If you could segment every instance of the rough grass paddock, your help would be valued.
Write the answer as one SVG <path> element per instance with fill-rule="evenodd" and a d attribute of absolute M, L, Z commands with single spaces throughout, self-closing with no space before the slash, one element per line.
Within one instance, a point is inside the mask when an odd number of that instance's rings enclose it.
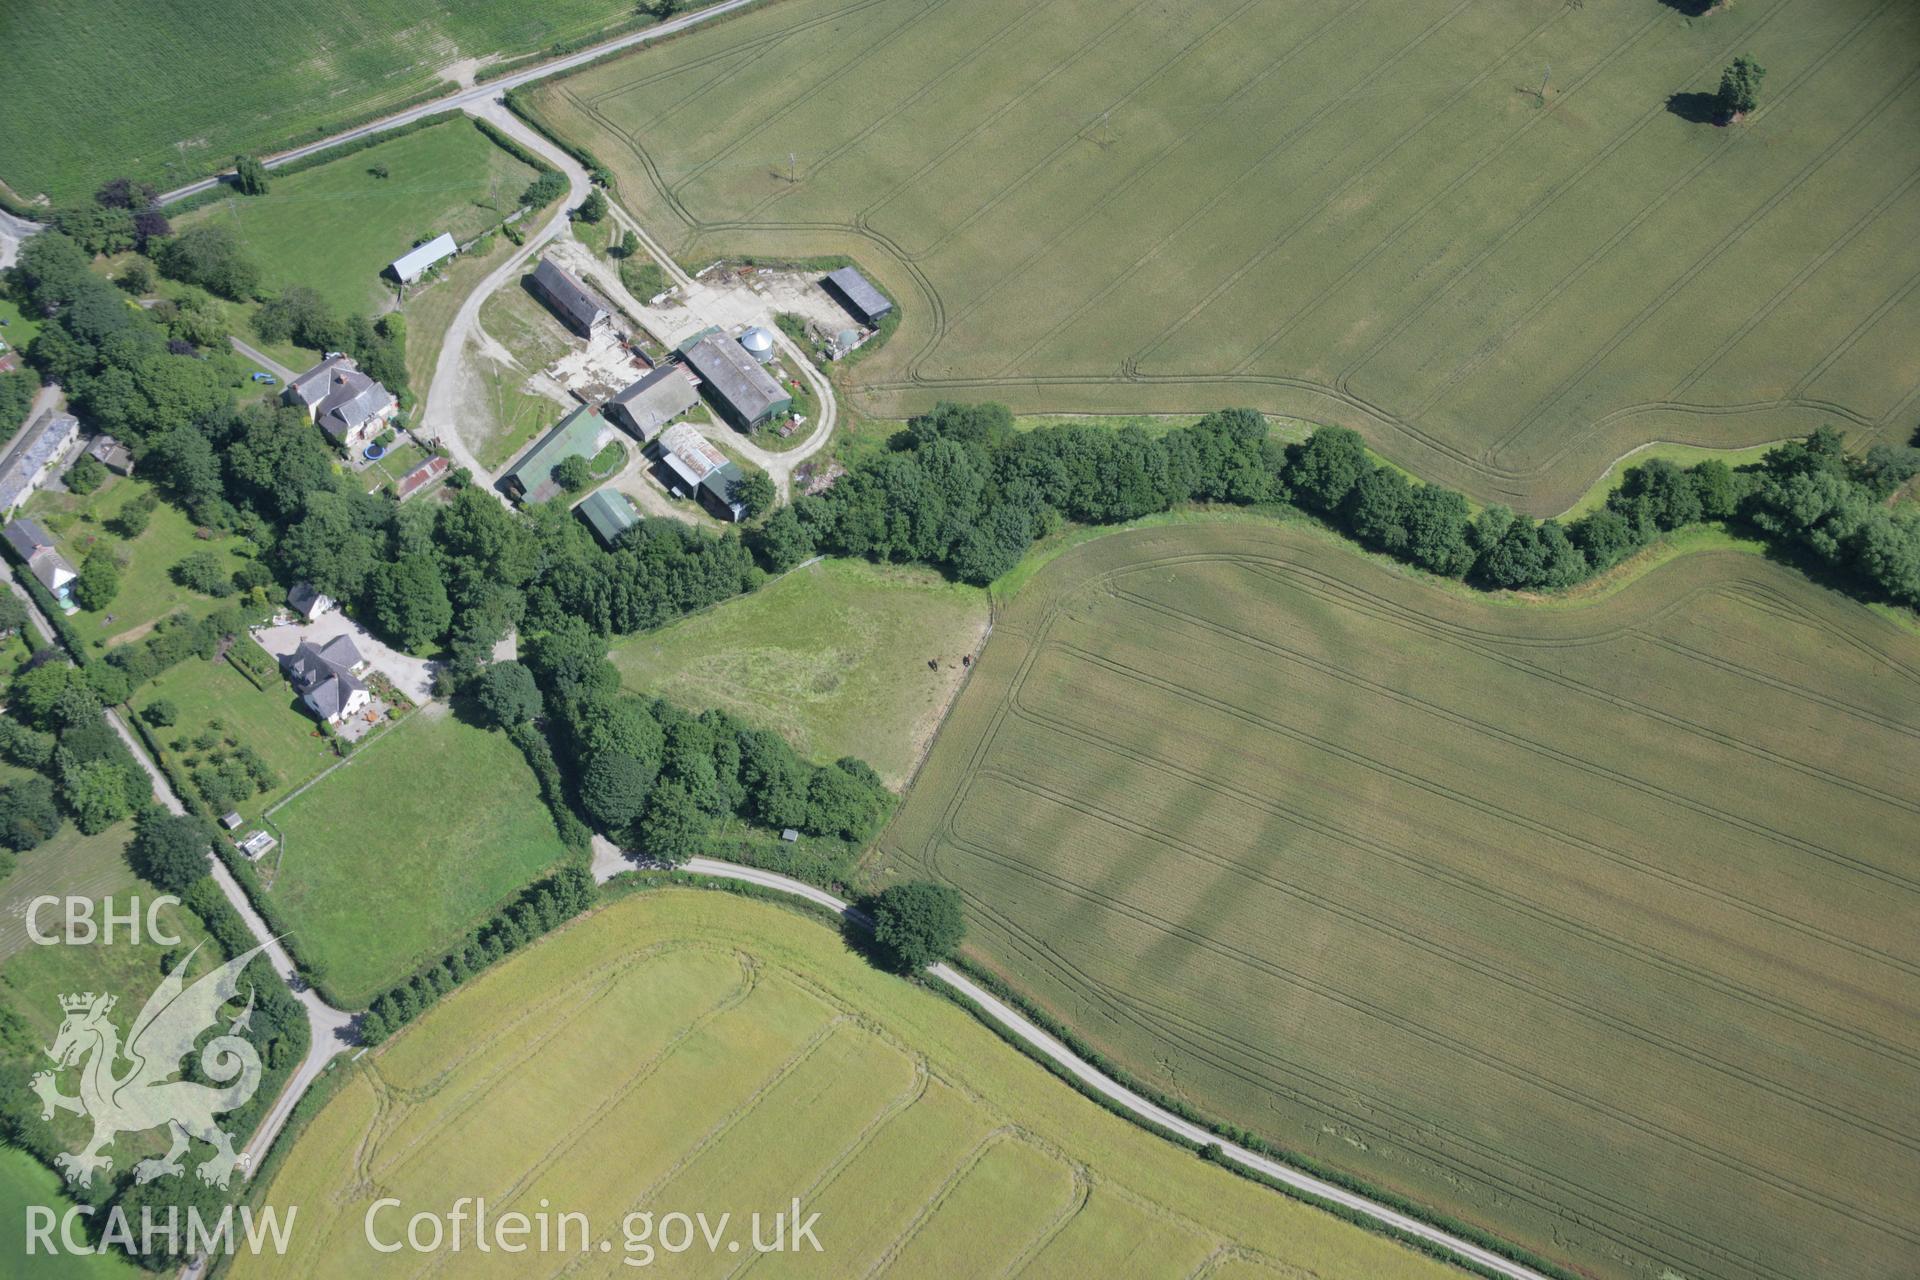
<path fill-rule="evenodd" d="M 764 588 L 658 631 L 626 638 L 615 645 L 610 655 L 628 687 L 694 707 L 719 706 L 761 727 L 779 732 L 806 756 L 825 762 L 851 754 L 867 760 L 896 791 L 906 783 L 963 678 L 962 654 L 975 653 L 988 625 L 987 593 L 922 571 L 831 559 L 796 571 Z"/>
<path fill-rule="evenodd" d="M 1920 1245 L 1920 1023 L 1919 866 L 1911 854 L 1920 798 L 1920 638 L 1760 557 L 1703 551 L 1664 565 L 1596 604 L 1552 609 L 1467 599 L 1374 564 L 1305 529 L 1234 523 L 1121 532 L 1065 551 L 998 612 L 993 638 L 878 853 L 900 875 L 936 875 L 967 894 L 973 952 L 1134 1073 L 1203 1110 L 1601 1276 L 1904 1275 Z"/>
<path fill-rule="evenodd" d="M 947 1001 L 869 968 L 822 925 L 779 908 L 715 893 L 661 891 L 623 900 L 484 975 L 370 1057 L 309 1127 L 266 1195 L 268 1203 L 301 1205 L 300 1231 L 288 1256 L 237 1259 L 238 1277 L 440 1275 L 453 1255 L 373 1254 L 361 1221 L 379 1195 L 442 1213 L 459 1196 L 486 1196 L 490 1212 L 584 1212 L 594 1228 L 589 1252 L 457 1255 L 462 1276 L 624 1275 L 621 1218 L 630 1212 L 731 1214 L 741 1252 L 658 1254 L 652 1267 L 671 1274 L 732 1275 L 750 1255 L 747 1216 L 803 1200 L 824 1251 L 759 1258 L 753 1268 L 778 1275 L 1193 1275 L 1211 1259 L 1256 1264 L 1258 1275 L 1403 1278 L 1449 1275 L 1439 1264 L 1212 1167 L 1085 1101 Z"/>
<path fill-rule="evenodd" d="M 272 815 L 284 841 L 270 895 L 303 955 L 324 965 L 328 985 L 348 1006 L 360 1007 L 427 960 L 434 960 L 564 854 L 525 760 L 504 735 L 463 724 L 438 707 L 416 712 Z"/>
<path fill-rule="evenodd" d="M 269 149 L 322 136 L 341 122 L 377 113 L 450 85 L 441 72 L 462 59 L 532 52 L 588 35 L 632 16 L 633 4 L 606 0 L 546 0 L 535 6 L 507 0 L 467 0 L 428 9 L 399 0 L 317 0 L 166 0 L 131 12 L 113 0 L 75 0 L 57 5 L 10 5 L 0 20 L 0 78 L 8 87 L 8 126 L 0 136 L 0 177 L 23 195 L 46 192 L 62 203 L 86 198 L 100 182 L 123 173 L 169 188 L 229 166 L 236 151 Z"/>
<path fill-rule="evenodd" d="M 1567 507 L 1618 454 L 1651 440 L 1744 447 L 1836 421 L 1858 437 L 1904 438 L 1920 400 L 1920 9 L 1888 0 L 1758 0 L 1694 22 L 1655 0 L 1420 0 L 1396 5 L 1220 0 L 1174 5 L 1063 0 L 795 0 L 541 86 L 536 109 L 616 170 L 621 196 L 683 260 L 733 253 L 854 255 L 903 305 L 901 331 L 848 375 L 856 408 L 893 417 L 944 399 L 1001 399 L 1023 412 L 1195 412 L 1233 403 L 1360 428 L 1379 450 L 1423 476 L 1545 515 Z M 1730 57 L 1750 50 L 1769 70 L 1759 111 L 1732 129 L 1687 121 L 1667 108 L 1670 95 L 1711 90 Z"/>
<path fill-rule="evenodd" d="M 534 171 L 486 138 L 464 116 L 455 118 L 300 173 L 274 179 L 265 197 L 233 195 L 182 220 L 183 228 L 213 222 L 231 227 L 262 271 L 262 284 L 269 291 L 300 284 L 317 290 L 341 314 L 383 311 L 395 288 L 381 273 L 418 241 L 449 231 L 458 242 L 466 242 L 513 212 Z M 378 164 L 388 168 L 385 179 L 370 172 Z"/>

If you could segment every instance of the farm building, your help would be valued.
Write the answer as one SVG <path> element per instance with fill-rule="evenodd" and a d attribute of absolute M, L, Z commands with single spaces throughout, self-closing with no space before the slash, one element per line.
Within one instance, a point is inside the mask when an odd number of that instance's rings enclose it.
<path fill-rule="evenodd" d="M 370 689 L 357 677 L 366 664 L 351 639 L 343 635 L 335 637 L 324 645 L 302 642 L 295 651 L 281 659 L 281 668 L 303 702 L 318 718 L 330 724 L 338 724 L 355 714 L 371 700 Z"/>
<path fill-rule="evenodd" d="M 284 403 L 303 408 L 335 443 L 350 453 L 360 449 L 392 425 L 399 404 L 389 389 L 360 371 L 352 358 L 335 352 L 288 384 L 282 396 Z"/>
<path fill-rule="evenodd" d="M 425 271 L 457 253 L 458 247 L 451 233 L 443 233 L 433 239 L 412 249 L 391 264 L 389 270 L 400 283 L 409 284 L 418 280 Z"/>
<path fill-rule="evenodd" d="M 716 517 L 736 521 L 742 518 L 743 509 L 732 497 L 732 486 L 743 477 L 740 468 L 690 424 L 680 423 L 664 431 L 657 441 L 662 465 Z"/>
<path fill-rule="evenodd" d="M 892 310 L 893 304 L 854 267 L 849 266 L 837 269 L 826 276 L 823 283 L 827 288 L 858 321 L 870 327 L 876 325 L 880 318 Z"/>
<path fill-rule="evenodd" d="M 764 327 L 754 326 L 745 331 L 739 339 L 742 348 L 758 362 L 764 364 L 771 362 L 774 356 L 774 339 L 771 332 Z"/>
<path fill-rule="evenodd" d="M 605 546 L 611 549 L 624 531 L 638 522 L 638 514 L 629 498 L 617 490 L 604 488 L 595 492 L 575 507 L 575 512 L 588 526 Z"/>
<path fill-rule="evenodd" d="M 4 529 L 4 537 L 16 555 L 63 609 L 72 609 L 71 586 L 77 578 L 77 572 L 55 547 L 50 535 L 36 520 L 23 518 L 10 522 Z"/>
<path fill-rule="evenodd" d="M 592 457 L 610 432 L 614 430 L 596 408 L 584 406 L 571 412 L 544 436 L 524 452 L 502 479 L 508 493 L 523 502 L 542 502 L 559 495 L 563 488 L 553 476 L 553 469 L 568 456 Z"/>
<path fill-rule="evenodd" d="M 604 407 L 607 415 L 645 444 L 669 422 L 697 404 L 700 399 L 695 382 L 682 366 L 669 364 L 661 366 L 631 383 L 610 399 Z"/>
<path fill-rule="evenodd" d="M 751 430 L 791 410 L 792 398 L 736 340 L 717 330 L 710 330 L 682 348 L 683 357 L 702 382 L 716 406 L 729 420 L 744 430 Z"/>
<path fill-rule="evenodd" d="M 24 503 L 46 478 L 79 435 L 79 423 L 72 415 L 48 409 L 32 420 L 16 444 L 0 462 L 0 515 L 8 514 Z"/>
<path fill-rule="evenodd" d="M 93 437 L 87 448 L 87 454 L 111 471 L 120 475 L 130 475 L 133 467 L 133 458 L 130 448 L 109 434 L 100 434 Z"/>
<path fill-rule="evenodd" d="M 610 321 L 613 313 L 612 305 L 584 284 L 576 277 L 550 260 L 543 258 L 532 273 L 532 284 L 534 291 L 570 329 L 583 338 L 591 338 L 595 331 Z"/>

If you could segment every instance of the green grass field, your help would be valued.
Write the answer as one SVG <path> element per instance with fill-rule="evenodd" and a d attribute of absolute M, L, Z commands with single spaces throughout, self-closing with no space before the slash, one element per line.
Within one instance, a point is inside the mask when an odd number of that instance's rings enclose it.
<path fill-rule="evenodd" d="M 1022 412 L 1198 412 L 1234 403 L 1359 428 L 1384 453 L 1427 478 L 1546 516 L 1569 506 L 1618 454 L 1655 439 L 1712 447 L 1746 446 L 1838 422 L 1856 436 L 1903 440 L 1920 404 L 1920 235 L 1920 8 L 1881 0 L 1754 0 L 1694 22 L 1655 0 L 1424 0 L 1387 6 L 1202 0 L 1179 6 L 1024 0 L 794 0 L 539 87 L 538 109 L 616 170 L 621 198 L 684 261 L 730 253 L 852 255 L 902 302 L 900 332 L 848 376 L 863 411 L 897 417 L 943 399 L 1000 399 Z M 1711 91 L 1731 57 L 1751 51 L 1768 70 L 1759 111 L 1735 128 L 1692 122 L 1668 108 L 1670 95 Z"/>
<path fill-rule="evenodd" d="M 1663 565 L 1593 605 L 1541 608 L 1476 600 L 1372 563 L 1310 529 L 1240 522 L 1120 532 L 1065 551 L 998 612 L 992 641 L 877 852 L 900 875 L 936 875 L 967 894 L 974 952 L 1143 1079 L 1207 1111 L 1600 1276 L 1904 1275 L 1920 1242 L 1920 1126 L 1909 1103 L 1920 1083 L 1920 871 L 1912 857 L 1920 715 L 1920 638 L 1758 556 L 1701 551 Z"/>
<path fill-rule="evenodd" d="M 153 512 L 144 532 L 128 542 L 106 527 L 128 502 L 153 488 L 148 481 L 127 477 L 115 477 L 86 497 L 43 489 L 27 501 L 25 513 L 43 521 L 66 557 L 78 569 L 90 549 L 102 540 L 110 546 L 120 566 L 120 590 L 103 609 L 79 612 L 68 619 L 84 643 L 103 640 L 109 645 L 139 638 L 161 617 L 176 612 L 209 613 L 221 603 L 175 583 L 169 574 L 173 565 L 199 550 L 217 551 L 227 572 L 239 567 L 243 540 L 229 535 L 203 541 L 196 536 L 196 527 L 180 509 L 163 500 Z"/>
<path fill-rule="evenodd" d="M 351 1007 L 360 1007 L 454 942 L 562 857 L 563 851 L 525 760 L 504 735 L 461 724 L 438 704 L 403 721 L 271 815 L 284 843 L 276 853 L 270 895 L 302 954 L 323 964 L 331 991 Z"/>
<path fill-rule="evenodd" d="M 447 231 L 463 243 L 510 215 L 535 171 L 487 139 L 465 117 L 452 119 L 303 172 L 274 179 L 267 196 L 233 196 L 182 218 L 181 227 L 220 222 L 233 228 L 261 268 L 263 286 L 273 290 L 297 283 L 316 289 L 342 313 L 374 312 L 392 297 L 393 287 L 380 273 L 418 241 Z M 373 176 L 376 165 L 386 166 L 388 178 Z"/>
<path fill-rule="evenodd" d="M 117 1254 L 75 1256 L 62 1251 L 51 1257 L 43 1248 L 27 1256 L 27 1213 L 29 1205 L 50 1208 L 57 1217 L 65 1214 L 71 1203 L 65 1195 L 61 1178 L 18 1149 L 0 1147 L 0 1258 L 18 1260 L 8 1268 L 13 1275 L 32 1275 L 37 1280 L 138 1280 L 144 1273 Z M 56 1227 L 55 1240 L 60 1240 Z"/>
<path fill-rule="evenodd" d="M 871 969 L 820 924 L 769 905 L 713 894 L 669 890 L 623 900 L 488 972 L 372 1055 L 315 1119 L 264 1196 L 269 1203 L 301 1205 L 297 1247 L 284 1258 L 240 1258 L 236 1276 L 375 1277 L 438 1274 L 454 1254 L 373 1253 L 362 1222 L 376 1195 L 442 1212 L 459 1196 L 486 1196 L 490 1210 L 587 1214 L 591 1236 L 575 1228 L 567 1250 L 457 1255 L 461 1276 L 631 1275 L 621 1222 L 629 1212 L 730 1214 L 739 1251 L 656 1253 L 648 1273 L 726 1275 L 747 1264 L 780 1276 L 1193 1275 L 1210 1261 L 1232 1263 L 1238 1276 L 1435 1277 L 1454 1274 L 1432 1261 L 1202 1162 L 1089 1103 L 944 999 Z M 787 1207 L 796 1194 L 815 1213 L 820 1251 L 752 1259 L 749 1214 Z"/>
<path fill-rule="evenodd" d="M 717 706 L 785 737 L 808 757 L 826 762 L 850 754 L 866 759 L 896 791 L 909 779 L 965 675 L 960 656 L 976 652 L 989 624 L 986 593 L 925 571 L 830 559 L 792 573 L 757 591 L 657 631 L 617 641 L 610 655 L 628 687 L 694 707 Z"/>
<path fill-rule="evenodd" d="M 301 5 L 278 0 L 163 0 L 132 17 L 110 0 L 78 0 L 58 6 L 8 6 L 0 18 L 0 81 L 8 86 L 7 128 L 0 132 L 0 177 L 25 197 L 45 191 L 61 202 L 85 198 L 104 180 L 125 173 L 170 188 L 228 166 L 237 150 L 267 150 L 320 137 L 344 123 L 452 86 L 441 73 L 463 59 L 537 52 L 632 19 L 635 6 L 622 0 L 548 0 L 534 7 L 505 0 L 465 0 L 428 10 L 397 0 L 325 0 Z"/>

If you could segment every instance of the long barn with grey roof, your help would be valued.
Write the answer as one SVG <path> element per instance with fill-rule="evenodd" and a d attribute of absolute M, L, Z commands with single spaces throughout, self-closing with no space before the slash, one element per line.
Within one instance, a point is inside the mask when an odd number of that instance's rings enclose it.
<path fill-rule="evenodd" d="M 714 329 L 681 348 L 684 359 L 702 381 L 708 393 L 722 413 L 742 429 L 751 430 L 790 410 L 793 398 L 736 340 Z"/>
<path fill-rule="evenodd" d="M 824 283 L 860 322 L 870 327 L 876 325 L 879 319 L 892 310 L 893 304 L 854 267 L 848 266 L 837 269 L 826 276 Z"/>
<path fill-rule="evenodd" d="M 582 338 L 590 338 L 598 327 L 609 322 L 612 317 L 612 305 L 571 273 L 544 257 L 532 272 L 532 284 L 535 291 L 567 326 Z"/>

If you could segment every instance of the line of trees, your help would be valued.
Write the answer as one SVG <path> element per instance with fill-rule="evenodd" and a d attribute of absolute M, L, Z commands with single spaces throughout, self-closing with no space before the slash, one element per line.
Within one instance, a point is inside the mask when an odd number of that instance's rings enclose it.
<path fill-rule="evenodd" d="M 1313 513 L 1366 545 L 1429 571 L 1493 589 L 1552 590 L 1571 586 L 1613 566 L 1660 534 L 1705 520 L 1729 521 L 1814 557 L 1865 594 L 1920 604 L 1920 523 L 1885 508 L 1885 498 L 1920 469 L 1920 449 L 1881 445 L 1852 460 L 1831 428 L 1771 452 L 1759 467 L 1738 471 L 1713 460 L 1685 469 L 1660 459 L 1630 469 L 1602 508 L 1565 525 L 1494 506 L 1475 513 L 1464 494 L 1376 463 L 1355 431 L 1320 427 L 1302 444 L 1281 448 L 1254 410 L 1225 410 L 1156 438 L 1138 430 L 1067 426 L 1021 433 L 1001 405 L 943 405 L 909 422 L 886 453 L 855 465 L 832 489 L 777 511 L 754 536 L 753 547 L 770 569 L 787 569 L 817 552 L 932 564 L 960 580 L 986 584 L 1011 568 L 1035 541 L 1070 520 L 1093 525 L 1122 522 L 1191 501 L 1245 504 L 1287 502 Z"/>
<path fill-rule="evenodd" d="M 377 1045 L 431 1007 L 463 981 L 576 916 L 594 903 L 596 890 L 591 873 L 582 866 L 565 866 L 525 889 L 513 903 L 470 934 L 466 942 L 377 998 L 362 1018 L 359 1029 L 364 1043 Z"/>

